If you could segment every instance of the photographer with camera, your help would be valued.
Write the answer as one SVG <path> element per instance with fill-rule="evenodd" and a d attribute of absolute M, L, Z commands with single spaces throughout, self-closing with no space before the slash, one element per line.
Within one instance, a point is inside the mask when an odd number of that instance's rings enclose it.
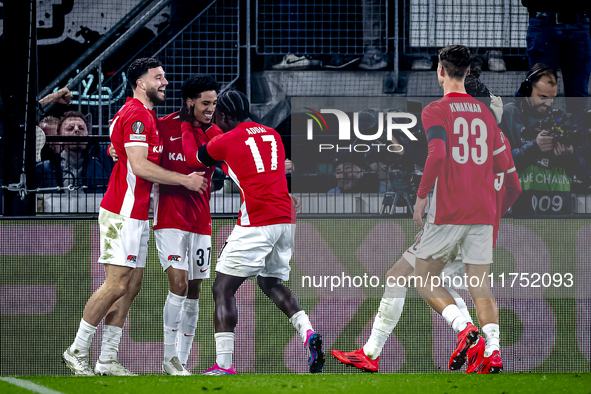
<path fill-rule="evenodd" d="M 542 63 L 537 63 L 532 68 L 517 92 L 515 100 L 505 105 L 500 126 L 512 145 L 512 154 L 520 179 L 523 192 L 513 207 L 513 213 L 523 215 L 538 214 L 542 215 L 571 214 L 570 192 L 571 176 L 580 165 L 574 146 L 577 140 L 578 132 L 575 127 L 565 125 L 568 117 L 563 117 L 561 111 L 551 109 L 557 93 L 557 75 L 555 70 Z"/>

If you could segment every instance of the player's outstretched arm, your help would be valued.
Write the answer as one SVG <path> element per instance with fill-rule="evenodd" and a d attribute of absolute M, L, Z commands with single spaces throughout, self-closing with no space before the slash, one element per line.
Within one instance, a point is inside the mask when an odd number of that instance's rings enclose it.
<path fill-rule="evenodd" d="M 434 185 L 445 160 L 446 156 L 446 133 L 444 128 L 440 126 L 433 126 L 427 130 L 429 143 L 428 148 L 428 154 L 424 169 L 423 176 L 417 194 L 417 199 L 414 210 L 413 219 L 418 226 L 422 228 L 422 217 L 424 214 L 427 203 L 427 198 L 428 194 Z"/>
<path fill-rule="evenodd" d="M 290 195 L 292 202 L 293 205 L 296 212 L 298 214 L 301 209 L 301 200 L 296 196 L 292 194 L 290 194 Z"/>
<path fill-rule="evenodd" d="M 206 166 L 213 166 L 218 162 L 215 160 L 199 160 L 199 151 L 205 149 L 205 145 L 199 148 L 193 135 L 193 131 L 189 123 L 183 122 L 181 125 L 183 150 L 185 154 L 187 165 L 191 168 L 201 167 Z"/>
<path fill-rule="evenodd" d="M 503 198 L 501 211 L 501 215 L 504 215 L 514 203 L 516 201 L 522 190 L 519 179 L 515 167 L 508 170 L 506 178 L 505 187 Z"/>
<path fill-rule="evenodd" d="M 427 203 L 427 199 L 425 198 L 420 198 L 418 196 L 414 207 L 413 219 L 415 223 L 418 227 L 423 227 L 423 222 L 422 217 L 424 216 Z"/>
<path fill-rule="evenodd" d="M 510 167 L 510 163 L 512 162 L 510 144 L 508 150 L 505 144 L 505 137 L 501 129 L 495 125 L 495 135 L 493 155 L 493 169 L 497 172 L 507 172 Z"/>
<path fill-rule="evenodd" d="M 182 142 L 183 150 L 185 154 L 187 164 L 190 168 L 194 168 L 198 166 L 202 165 L 197 158 L 198 147 L 194 137 L 193 136 L 193 132 L 189 123 L 185 122 L 181 123 L 182 138 Z"/>
<path fill-rule="evenodd" d="M 152 182 L 161 184 L 178 185 L 182 185 L 188 189 L 202 193 L 207 189 L 207 179 L 203 177 L 203 172 L 198 173 L 194 172 L 188 175 L 181 174 L 176 172 L 166 170 L 148 160 L 148 148 L 143 146 L 134 146 L 130 147 L 126 147 L 126 152 L 132 171 L 135 175 Z"/>

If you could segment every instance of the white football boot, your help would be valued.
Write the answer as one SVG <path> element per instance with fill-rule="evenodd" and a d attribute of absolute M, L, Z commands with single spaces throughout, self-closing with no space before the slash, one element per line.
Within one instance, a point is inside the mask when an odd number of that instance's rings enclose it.
<path fill-rule="evenodd" d="M 138 376 L 138 375 L 128 370 L 124 367 L 116 360 L 111 360 L 106 362 L 102 362 L 99 358 L 96 363 L 94 371 L 96 375 L 101 375 L 105 376 L 109 375 L 116 376 Z"/>
<path fill-rule="evenodd" d="M 89 354 L 83 356 L 77 355 L 77 351 L 72 352 L 69 347 L 64 352 L 62 356 L 63 361 L 69 369 L 73 371 L 76 376 L 95 376 L 90 366 L 89 360 L 90 358 Z"/>
<path fill-rule="evenodd" d="M 162 366 L 162 370 L 164 374 L 176 376 L 190 376 L 191 374 L 185 367 L 185 366 L 181 364 L 177 356 L 173 356 L 170 360 L 164 360 Z"/>

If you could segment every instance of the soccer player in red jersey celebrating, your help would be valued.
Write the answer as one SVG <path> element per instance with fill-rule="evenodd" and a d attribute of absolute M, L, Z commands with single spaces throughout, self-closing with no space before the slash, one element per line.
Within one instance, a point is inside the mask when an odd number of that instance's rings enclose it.
<path fill-rule="evenodd" d="M 458 334 L 458 341 L 449 363 L 450 369 L 458 369 L 465 363 L 468 350 L 479 337 L 479 330 L 464 317 L 451 296 L 437 281 L 444 266 L 457 251 L 461 253 L 467 276 L 470 293 L 474 301 L 486 344 L 482 366 L 486 373 L 497 373 L 503 369 L 499 349 L 498 307 L 489 289 L 488 277 L 489 267 L 492 262 L 493 228 L 496 222 L 496 201 L 494 185 L 495 172 L 505 172 L 510 168 L 507 150 L 493 115 L 483 105 L 465 92 L 464 79 L 469 69 L 471 55 L 467 47 L 452 44 L 439 51 L 438 80 L 444 91 L 444 97 L 426 107 L 421 115 L 429 143 L 429 151 L 422 180 L 419 188 L 413 217 L 417 225 L 422 226 L 428 193 L 433 188 L 433 195 L 422 237 L 415 253 L 416 258 L 415 275 L 421 278 L 416 285 L 420 293 L 430 306 L 439 313 Z"/>
<path fill-rule="evenodd" d="M 241 189 L 241 204 L 238 222 L 220 254 L 216 268 L 217 273 L 213 289 L 215 308 L 214 320 L 215 326 L 216 364 L 203 373 L 211 375 L 236 374 L 233 367 L 234 331 L 238 316 L 236 306 L 235 293 L 245 280 L 256 277 L 260 288 L 290 320 L 309 352 L 309 372 L 314 373 L 321 372 L 324 362 L 321 336 L 314 331 L 307 315 L 302 309 L 297 298 L 281 283 L 289 278 L 289 263 L 293 247 L 295 212 L 288 191 L 285 175 L 285 154 L 280 135 L 272 129 L 249 120 L 249 102 L 245 95 L 236 91 L 226 91 L 219 95 L 215 118 L 216 123 L 225 133 L 198 149 L 190 135 L 183 130 L 183 144 L 189 165 L 199 162 L 205 165 L 211 165 L 223 160 L 222 167 Z"/>
<path fill-rule="evenodd" d="M 400 258 L 386 274 L 387 282 L 386 289 L 382 298 L 378 312 L 374 320 L 370 337 L 362 348 L 349 352 L 332 350 L 331 354 L 341 362 L 369 372 L 377 372 L 379 368 L 379 358 L 386 341 L 400 319 L 405 301 L 409 278 L 413 273 L 416 259 L 414 254 L 420 239 L 421 232 L 417 236 L 417 242 L 407 249 Z M 509 156 L 510 162 L 509 171 L 495 174 L 494 185 L 496 196 L 497 215 L 493 235 L 493 247 L 495 246 L 501 217 L 505 214 L 515 201 L 521 192 L 520 183 L 511 156 Z M 467 353 L 467 364 L 466 373 L 476 373 L 482 362 L 485 349 L 484 339 L 480 338 L 469 349 Z M 464 266 L 460 257 L 454 261 L 452 255 L 452 262 L 446 265 L 443 272 L 450 279 L 457 277 L 464 278 Z M 443 286 L 454 299 L 459 310 L 469 323 L 473 323 L 472 318 L 464 301 L 458 293 L 448 285 Z M 501 134 L 501 138 L 505 143 L 507 152 L 512 151 L 507 139 Z M 468 290 L 463 283 L 459 288 Z"/>
<path fill-rule="evenodd" d="M 165 90 L 168 83 L 161 64 L 157 59 L 143 58 L 133 61 L 129 66 L 127 75 L 134 94 L 116 114 L 110 126 L 111 142 L 119 157 L 111 174 L 107 190 L 102 201 L 99 214 L 100 236 L 100 263 L 104 264 L 106 280 L 88 301 L 74 342 L 63 354 L 63 361 L 77 375 L 94 375 L 89 363 L 89 349 L 98 324 L 105 318 L 104 333 L 101 354 L 94 369 L 95 373 L 105 375 L 131 375 L 129 371 L 119 364 L 117 354 L 123 325 L 132 301 L 139 292 L 147 253 L 149 233 L 148 217 L 150 193 L 154 181 L 162 184 L 181 185 L 190 190 L 202 192 L 207 188 L 207 180 L 197 173 L 187 175 L 165 170 L 157 165 L 160 161 L 162 147 L 157 129 L 155 112 L 151 108 L 165 102 Z"/>
<path fill-rule="evenodd" d="M 211 218 L 209 202 L 211 194 L 211 178 L 215 168 L 198 163 L 190 167 L 185 158 L 182 143 L 182 131 L 186 132 L 188 137 L 193 139 L 197 147 L 201 146 L 222 133 L 219 127 L 213 124 L 213 116 L 217 103 L 218 84 L 212 76 L 198 74 L 189 77 L 182 84 L 181 93 L 184 105 L 182 110 L 158 119 L 158 125 L 164 149 L 161 164 L 163 168 L 185 174 L 195 171 L 203 172 L 208 186 L 204 194 L 190 191 L 180 186 L 160 185 L 155 189 L 154 231 L 160 262 L 168 277 L 169 283 L 169 291 L 163 311 L 164 335 L 164 357 L 162 369 L 165 374 L 176 375 L 190 375 L 186 365 L 193 341 L 199 312 L 199 294 L 202 280 L 210 276 L 211 246 Z"/>

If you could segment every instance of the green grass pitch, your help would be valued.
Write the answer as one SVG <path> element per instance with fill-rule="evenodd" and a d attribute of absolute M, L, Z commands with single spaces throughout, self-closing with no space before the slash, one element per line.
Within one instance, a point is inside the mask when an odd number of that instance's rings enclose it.
<path fill-rule="evenodd" d="M 28 381 L 60 393 L 108 393 L 112 394 L 127 393 L 163 393 L 167 394 L 193 392 L 238 393 L 306 393 L 310 392 L 325 393 L 402 393 L 407 394 L 418 393 L 425 394 L 436 393 L 440 394 L 467 393 L 483 394 L 544 393 L 591 393 L 591 373 L 532 373 L 485 375 L 473 375 L 440 373 L 430 374 L 373 374 L 352 373 L 348 374 L 321 374 L 315 375 L 281 374 L 253 374 L 233 376 L 203 376 L 177 377 L 153 375 L 133 377 L 78 377 L 48 376 L 22 376 L 17 378 L 22 381 Z M 0 393 L 29 393 L 33 392 L 0 380 Z"/>

